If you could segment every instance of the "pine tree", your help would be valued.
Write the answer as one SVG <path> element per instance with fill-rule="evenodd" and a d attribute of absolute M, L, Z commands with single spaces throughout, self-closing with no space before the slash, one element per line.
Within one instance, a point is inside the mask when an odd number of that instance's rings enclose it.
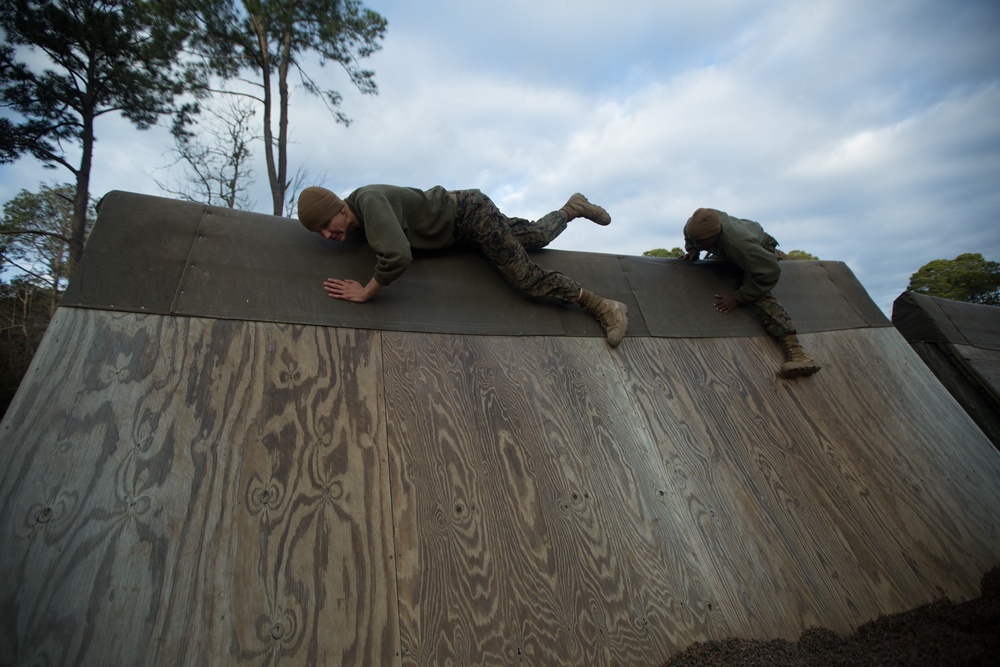
<path fill-rule="evenodd" d="M 0 47 L 0 105 L 18 113 L 20 120 L 0 120 L 0 162 L 11 162 L 29 154 L 50 167 L 63 166 L 75 175 L 74 222 L 71 236 L 70 269 L 80 260 L 87 232 L 89 191 L 96 136 L 95 121 L 105 114 L 120 113 L 141 130 L 150 127 L 163 115 L 176 112 L 173 102 L 180 93 L 197 89 L 198 83 L 192 72 L 180 69 L 178 55 L 188 34 L 161 12 L 159 3 L 136 0 L 8 0 L 0 5 L 0 25 L 7 39 Z"/>

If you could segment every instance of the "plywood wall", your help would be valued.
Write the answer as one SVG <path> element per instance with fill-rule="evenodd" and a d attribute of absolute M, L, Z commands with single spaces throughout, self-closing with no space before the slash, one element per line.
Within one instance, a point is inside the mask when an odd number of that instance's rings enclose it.
<path fill-rule="evenodd" d="M 0 447 L 3 465 L 0 588 L 5 619 L 0 636 L 0 654 L 20 664 L 268 664 L 279 656 L 298 664 L 389 664 L 396 658 L 398 643 L 379 336 L 368 332 L 61 309 L 50 327 L 44 346 L 5 420 Z"/>
<path fill-rule="evenodd" d="M 803 338 L 826 368 L 815 377 L 791 382 L 775 377 L 779 351 L 769 338 L 689 339 L 630 338 L 613 351 L 599 338 L 471 336 L 374 331 L 127 314 L 61 308 L 0 430 L 0 662 L 61 664 L 523 664 L 657 665 L 694 641 L 731 636 L 793 638 L 814 624 L 846 633 L 866 620 L 948 595 L 956 600 L 976 596 L 981 573 L 1000 562 L 1000 456 L 892 328 L 816 333 Z"/>

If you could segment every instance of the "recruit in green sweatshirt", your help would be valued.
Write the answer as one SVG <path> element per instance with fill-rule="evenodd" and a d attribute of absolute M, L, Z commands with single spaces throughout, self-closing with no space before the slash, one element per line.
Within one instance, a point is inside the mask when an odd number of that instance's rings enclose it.
<path fill-rule="evenodd" d="M 735 292 L 737 301 L 741 304 L 758 300 L 768 294 L 778 282 L 781 271 L 776 255 L 763 247 L 765 232 L 759 222 L 737 218 L 721 211 L 716 211 L 719 215 L 721 226 L 721 236 L 708 251 L 708 255 L 716 259 L 732 261 L 744 271 L 743 285 Z M 697 248 L 688 244 L 689 251 Z"/>
<path fill-rule="evenodd" d="M 454 244 L 455 201 L 447 190 L 440 186 L 435 186 L 427 190 L 389 185 L 367 185 L 356 189 L 344 199 L 357 219 L 368 243 L 376 255 L 375 279 L 380 285 L 387 286 L 402 275 L 412 260 L 412 249 L 428 250 L 445 248 Z"/>

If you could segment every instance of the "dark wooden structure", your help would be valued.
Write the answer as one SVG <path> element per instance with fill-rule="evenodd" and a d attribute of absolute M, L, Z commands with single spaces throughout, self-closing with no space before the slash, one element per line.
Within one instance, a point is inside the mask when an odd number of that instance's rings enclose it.
<path fill-rule="evenodd" d="M 894 325 L 957 401 L 962 405 L 977 424 L 996 446 L 1000 449 L 1000 307 L 960 302 L 907 291 L 896 299 L 893 306 L 892 319 Z"/>
<path fill-rule="evenodd" d="M 735 279 L 729 267 L 543 250 L 536 257 L 629 304 L 633 327 L 619 349 L 608 348 L 592 320 L 578 309 L 530 302 L 511 292 L 476 254 L 419 258 L 399 283 L 365 306 L 330 301 L 318 286 L 327 275 L 365 276 L 366 250 L 338 251 L 290 221 L 114 192 L 104 202 L 83 262 L 0 429 L 0 664 L 658 665 L 694 641 L 723 637 L 794 638 L 813 625 L 847 633 L 869 619 L 947 596 L 957 601 L 977 596 L 981 574 L 1000 562 L 1000 454 L 873 304 L 844 266 L 835 262 L 789 263 L 778 295 L 802 325 L 804 343 L 825 368 L 816 376 L 789 382 L 776 376 L 780 351 L 745 312 L 722 317 L 711 309 L 711 293 Z"/>

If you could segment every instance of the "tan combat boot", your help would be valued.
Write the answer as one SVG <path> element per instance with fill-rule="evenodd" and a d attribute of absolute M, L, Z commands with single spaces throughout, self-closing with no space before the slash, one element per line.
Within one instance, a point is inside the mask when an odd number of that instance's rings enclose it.
<path fill-rule="evenodd" d="M 795 333 L 777 338 L 785 354 L 785 362 L 780 369 L 780 376 L 787 378 L 794 378 L 812 375 L 820 370 L 821 366 L 805 354 Z"/>
<path fill-rule="evenodd" d="M 602 297 L 582 288 L 578 300 L 580 305 L 594 315 L 605 331 L 608 343 L 612 347 L 616 347 L 624 337 L 628 328 L 627 307 L 622 303 Z"/>
<path fill-rule="evenodd" d="M 601 225 L 608 225 L 611 221 L 611 217 L 604 208 L 590 203 L 581 193 L 575 193 L 560 210 L 567 216 L 568 220 L 572 220 L 579 217 L 583 217 Z"/>

